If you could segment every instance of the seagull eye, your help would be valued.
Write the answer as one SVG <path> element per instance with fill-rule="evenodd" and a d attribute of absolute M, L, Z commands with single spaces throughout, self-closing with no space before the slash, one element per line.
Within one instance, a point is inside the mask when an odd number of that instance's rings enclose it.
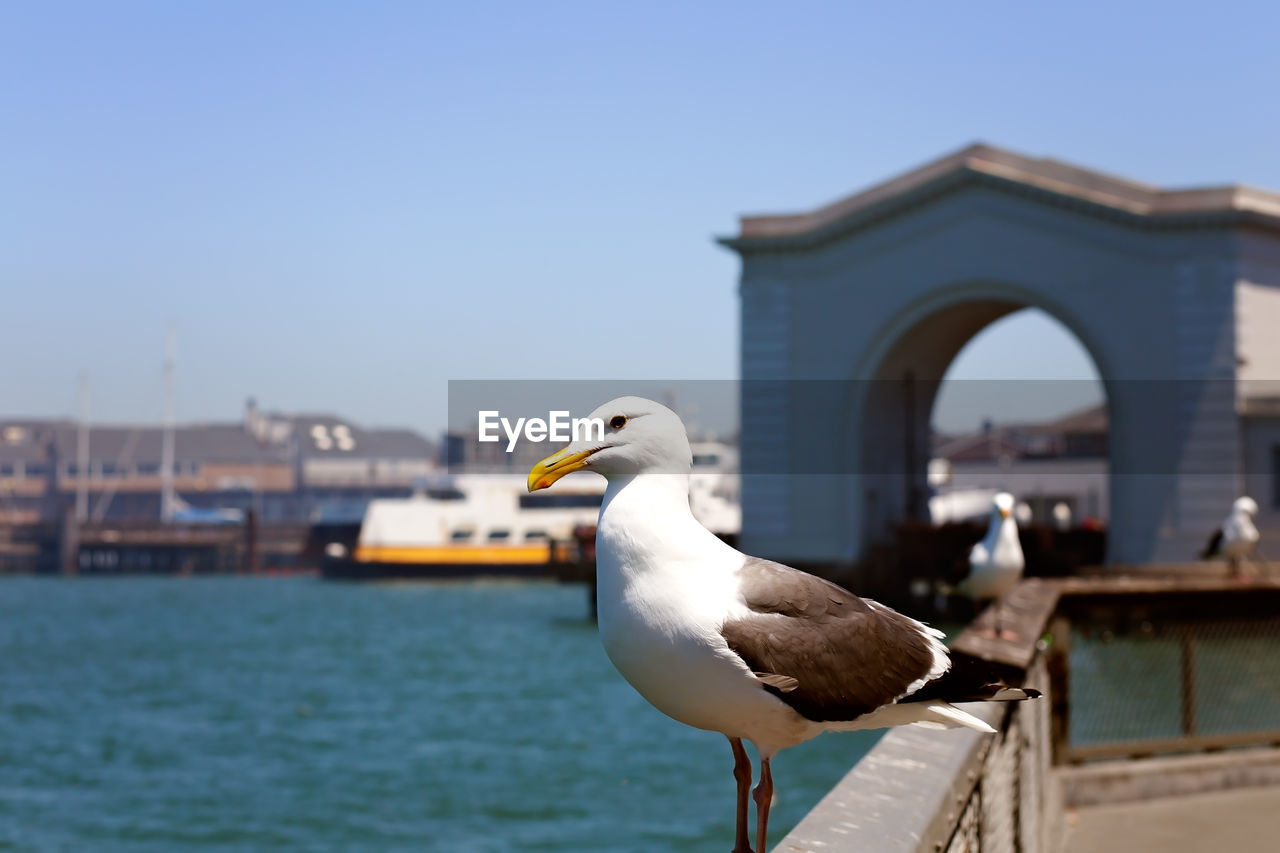
<path fill-rule="evenodd" d="M 622 415 L 614 415 L 611 419 L 609 423 L 612 429 L 619 430 L 625 426 L 627 422 L 627 418 Z"/>

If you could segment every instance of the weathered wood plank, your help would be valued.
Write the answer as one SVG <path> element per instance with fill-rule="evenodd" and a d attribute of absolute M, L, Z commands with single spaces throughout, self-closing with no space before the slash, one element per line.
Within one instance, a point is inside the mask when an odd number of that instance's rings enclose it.
<path fill-rule="evenodd" d="M 1280 746 L 1280 729 L 1265 731 L 1255 731 L 1213 735 L 1199 735 L 1171 738 L 1136 740 L 1071 747 L 1067 753 L 1067 760 L 1074 763 L 1116 758 L 1128 758 L 1225 749 L 1247 746 Z"/>
<path fill-rule="evenodd" d="M 829 853 L 836 850 L 855 850 L 861 853 L 933 853 L 950 838 L 962 809 L 978 780 L 991 736 L 965 728 L 941 732 L 910 726 L 891 730 L 774 849 L 776 853 Z M 995 704 L 966 705 L 964 709 L 999 729 L 1007 706 Z"/>
<path fill-rule="evenodd" d="M 1181 796 L 1219 790 L 1266 785 L 1280 785 L 1280 749 L 1258 748 L 1221 753 L 1106 762 L 1074 767 L 1060 767 L 1054 771 L 1067 808 L 1140 801 L 1169 796 Z"/>
<path fill-rule="evenodd" d="M 1202 570 L 1194 568 L 1148 567 L 1113 571 L 1053 580 L 1063 596 L 1098 595 L 1123 595 L 1216 592 L 1237 592 L 1255 590 L 1280 590 L 1280 572 L 1274 577 L 1253 577 L 1242 579 L 1233 579 L 1227 576 L 1224 569 Z"/>
<path fill-rule="evenodd" d="M 1038 644 L 1056 607 L 1059 597 L 1059 588 L 1056 582 L 1044 579 L 1032 578 L 1023 581 L 1001 600 L 988 607 L 950 646 L 954 652 L 1023 671 L 1029 667 L 1037 652 Z M 1017 638 L 1007 639 L 994 636 L 998 607 L 1001 628 Z"/>

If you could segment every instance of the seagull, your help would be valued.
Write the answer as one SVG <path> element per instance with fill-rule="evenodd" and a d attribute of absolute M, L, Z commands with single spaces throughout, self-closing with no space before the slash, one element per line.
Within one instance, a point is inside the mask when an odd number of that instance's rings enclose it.
<path fill-rule="evenodd" d="M 736 796 L 734 853 L 750 853 L 748 796 L 756 803 L 756 849 L 764 853 L 773 787 L 770 762 L 778 752 L 826 732 L 879 728 L 914 723 L 939 728 L 962 726 L 991 733 L 987 723 L 952 705 L 952 701 L 1015 700 L 1037 697 L 1039 692 L 970 678 L 951 666 L 942 632 L 817 577 L 779 563 L 745 555 L 713 535 L 694 518 L 689 505 L 690 446 L 682 420 L 664 405 L 638 397 L 622 397 L 603 404 L 589 416 L 605 425 L 603 437 L 579 439 L 535 466 L 527 477 L 530 492 L 546 488 L 575 470 L 601 473 L 608 481 L 599 516 L 596 543 L 599 631 L 606 653 L 621 675 L 655 708 L 683 724 L 726 735 L 733 755 Z M 761 763 L 759 783 L 752 793 L 753 771 L 743 742 L 754 745 Z"/>
<path fill-rule="evenodd" d="M 1013 496 L 1006 491 L 994 495 L 988 530 L 984 539 L 972 547 L 969 557 L 970 575 L 957 587 L 957 591 L 977 601 L 998 600 L 1017 585 L 1023 573 L 1025 562 L 1019 539 L 1017 525 L 1012 515 L 1015 503 Z M 995 628 L 992 633 L 999 638 L 1017 640 L 1015 633 L 1000 631 L 999 606 L 997 602 L 995 613 Z"/>
<path fill-rule="evenodd" d="M 1214 532 L 1200 556 L 1206 560 L 1221 554 L 1227 557 L 1232 577 L 1242 577 L 1241 562 L 1247 557 L 1264 566 L 1259 550 L 1260 535 L 1253 520 L 1258 511 L 1258 506 L 1252 498 L 1243 495 L 1234 502 L 1231 511 L 1219 529 Z"/>
<path fill-rule="evenodd" d="M 1065 502 L 1056 502 L 1052 509 L 1052 515 L 1056 529 L 1061 532 L 1069 530 L 1071 526 L 1072 512 L 1070 506 Z"/>

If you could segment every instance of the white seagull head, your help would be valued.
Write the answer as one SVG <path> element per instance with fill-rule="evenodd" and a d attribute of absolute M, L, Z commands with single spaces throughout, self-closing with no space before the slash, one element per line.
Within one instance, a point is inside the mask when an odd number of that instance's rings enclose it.
<path fill-rule="evenodd" d="M 1008 519 L 1011 515 L 1014 509 L 1015 501 L 1014 497 L 1008 492 L 1000 492 L 995 495 L 993 499 L 993 518 L 997 516 L 1001 519 Z"/>
<path fill-rule="evenodd" d="M 1233 504 L 1233 513 L 1244 513 L 1251 517 L 1256 516 L 1258 509 L 1258 504 L 1250 497 L 1244 496 L 1237 499 Z"/>
<path fill-rule="evenodd" d="M 546 488 L 567 474 L 583 469 L 597 472 L 609 479 L 640 474 L 688 474 L 692 465 L 692 453 L 683 423 L 675 412 L 656 402 L 638 397 L 628 396 L 615 399 L 601 405 L 589 415 L 589 419 L 599 419 L 604 425 L 603 438 L 592 432 L 542 461 L 530 471 L 527 486 L 530 492 Z"/>

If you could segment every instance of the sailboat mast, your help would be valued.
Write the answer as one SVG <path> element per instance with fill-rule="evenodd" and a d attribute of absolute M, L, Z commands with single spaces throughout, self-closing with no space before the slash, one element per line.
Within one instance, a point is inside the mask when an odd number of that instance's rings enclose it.
<path fill-rule="evenodd" d="M 76 499 L 75 515 L 77 523 L 84 523 L 88 516 L 89 440 L 89 383 L 87 373 L 81 372 L 79 379 L 79 413 L 77 434 Z"/>
<path fill-rule="evenodd" d="M 174 509 L 174 368 L 176 341 L 175 330 L 171 324 L 167 333 L 164 363 L 164 424 L 160 470 L 161 478 L 161 517 L 164 522 L 172 521 Z"/>

